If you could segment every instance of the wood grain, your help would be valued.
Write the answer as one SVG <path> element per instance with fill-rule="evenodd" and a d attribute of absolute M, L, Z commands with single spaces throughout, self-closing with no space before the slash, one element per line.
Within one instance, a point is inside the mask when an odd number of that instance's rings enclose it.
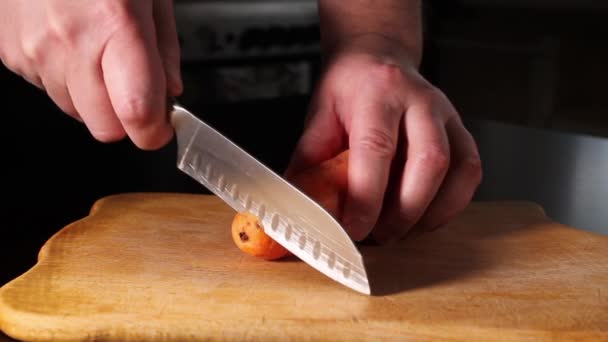
<path fill-rule="evenodd" d="M 474 203 L 446 229 L 391 246 L 360 246 L 366 260 L 373 295 L 365 296 L 334 282 L 296 258 L 271 262 L 244 255 L 231 241 L 229 226 L 235 212 L 214 196 L 185 194 L 149 194 L 123 194 L 102 199 L 91 209 L 91 215 L 60 230 L 41 248 L 38 265 L 0 289 L 0 329 L 11 337 L 31 341 L 190 341 L 206 339 L 217 340 L 405 340 L 608 340 L 608 238 L 557 224 L 548 219 L 537 205 L 526 203 Z"/>

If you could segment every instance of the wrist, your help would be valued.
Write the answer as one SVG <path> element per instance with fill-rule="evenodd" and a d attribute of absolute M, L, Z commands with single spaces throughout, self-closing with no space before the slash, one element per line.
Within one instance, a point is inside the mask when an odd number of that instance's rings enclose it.
<path fill-rule="evenodd" d="M 321 51 L 324 62 L 327 64 L 345 55 L 361 55 L 372 56 L 381 62 L 387 64 L 395 64 L 403 68 L 413 68 L 418 69 L 420 65 L 422 57 L 422 50 L 420 45 L 412 45 L 402 41 L 400 39 L 389 34 L 378 32 L 360 32 L 348 35 L 344 35 L 338 38 L 326 39 L 321 39 Z"/>

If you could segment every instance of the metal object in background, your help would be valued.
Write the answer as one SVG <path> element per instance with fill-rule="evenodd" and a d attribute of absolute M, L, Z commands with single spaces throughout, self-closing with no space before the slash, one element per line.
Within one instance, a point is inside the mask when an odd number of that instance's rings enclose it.
<path fill-rule="evenodd" d="M 561 223 L 581 229 L 608 235 L 608 212 L 606 203 L 608 202 L 608 139 L 599 137 L 542 129 L 524 127 L 488 121 L 472 121 L 468 125 L 478 144 L 484 169 L 484 179 L 476 195 L 476 200 L 523 200 L 534 201 L 542 206 L 549 217 Z"/>
<path fill-rule="evenodd" d="M 313 83 L 315 63 L 319 52 L 319 34 L 316 0 L 270 1 L 205 1 L 176 3 L 176 18 L 181 48 L 185 82 L 188 86 L 187 92 L 202 102 L 231 103 L 243 101 L 280 98 L 288 96 L 305 96 L 310 93 Z M 189 99 L 184 101 L 193 104 L 197 99 Z"/>

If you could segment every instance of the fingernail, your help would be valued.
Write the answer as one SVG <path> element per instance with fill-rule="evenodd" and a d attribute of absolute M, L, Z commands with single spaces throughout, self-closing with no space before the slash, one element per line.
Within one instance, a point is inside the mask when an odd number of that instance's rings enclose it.
<path fill-rule="evenodd" d="M 351 198 L 347 198 L 344 204 L 342 214 L 342 221 L 354 240 L 359 241 L 365 238 L 371 231 L 375 223 L 375 219 L 369 216 L 369 209 L 357 200 Z"/>
<path fill-rule="evenodd" d="M 344 215 L 343 222 L 347 229 L 350 233 L 353 239 L 357 241 L 363 240 L 369 233 L 371 229 L 371 221 L 367 216 L 362 216 Z"/>

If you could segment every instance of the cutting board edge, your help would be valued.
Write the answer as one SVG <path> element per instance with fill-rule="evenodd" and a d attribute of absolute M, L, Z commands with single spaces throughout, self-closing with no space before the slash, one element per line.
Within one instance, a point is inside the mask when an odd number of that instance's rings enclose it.
<path fill-rule="evenodd" d="M 217 195 L 204 193 L 198 194 L 171 192 L 126 192 L 124 193 L 120 193 L 112 194 L 101 197 L 93 202 L 86 216 L 84 216 L 60 228 L 46 240 L 39 250 L 37 260 L 39 262 L 45 258 L 48 249 L 56 239 L 74 226 L 79 225 L 91 219 L 100 212 L 100 210 L 110 202 L 116 199 L 143 198 L 148 196 L 157 197 L 175 197 L 194 198 L 198 197 L 212 199 L 219 203 L 224 203 Z"/>
<path fill-rule="evenodd" d="M 494 327 L 454 326 L 443 324 L 420 324 L 420 322 L 406 322 L 379 320 L 353 321 L 348 319 L 336 320 L 305 320 L 297 321 L 292 319 L 280 320 L 234 320 L 235 327 L 228 332 L 220 326 L 226 322 L 219 320 L 206 320 L 207 328 L 203 328 L 198 324 L 162 324 L 160 328 L 152 319 L 143 324 L 146 328 L 142 329 L 141 321 L 133 317 L 125 317 L 129 323 L 117 319 L 92 327 L 90 320 L 71 320 L 72 330 L 63 321 L 60 328 L 53 328 L 61 318 L 22 313 L 22 321 L 31 322 L 36 319 L 41 323 L 34 329 L 29 325 L 23 325 L 25 329 L 14 324 L 13 329 L 4 330 L 4 323 L 0 319 L 0 330 L 8 336 L 18 340 L 38 342 L 55 341 L 77 341 L 116 340 L 125 342 L 154 341 L 167 341 L 166 336 L 173 334 L 171 340 L 186 341 L 214 340 L 219 341 L 244 341 L 255 340 L 274 341 L 295 339 L 300 340 L 317 340 L 325 338 L 329 333 L 336 333 L 334 341 L 365 341 L 374 340 L 380 337 L 393 338 L 397 337 L 437 341 L 454 341 L 485 340 L 495 340 L 498 335 L 500 341 L 519 341 L 523 339 L 532 339 L 536 341 L 595 341 L 608 339 L 608 330 L 561 330 L 523 329 Z M 357 325 L 365 325 L 363 334 L 361 329 L 352 329 Z M 82 331 L 82 323 L 90 328 Z M 133 330 L 141 332 L 136 334 L 126 332 Z M 174 331 L 181 331 L 176 336 Z"/>
<path fill-rule="evenodd" d="M 83 217 L 84 218 L 95 215 L 106 203 L 111 201 L 115 199 L 143 198 L 148 197 L 165 197 L 170 198 L 174 197 L 193 198 L 199 197 L 200 198 L 213 198 L 215 201 L 223 203 L 223 202 L 218 196 L 214 194 L 202 193 L 191 193 L 169 192 L 139 192 L 135 191 L 133 192 L 126 192 L 111 194 L 101 197 L 94 201 L 90 208 L 87 216 Z"/>

